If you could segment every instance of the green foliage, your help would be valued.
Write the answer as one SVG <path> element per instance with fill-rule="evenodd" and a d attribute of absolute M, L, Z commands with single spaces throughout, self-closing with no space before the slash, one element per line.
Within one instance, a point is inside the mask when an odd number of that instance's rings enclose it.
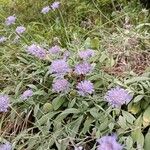
<path fill-rule="evenodd" d="M 149 145 L 150 135 L 149 131 L 150 119 L 150 78 L 149 57 L 146 57 L 149 46 L 149 35 L 148 12 L 145 10 L 141 10 L 141 6 L 137 5 L 137 2 L 133 1 L 128 4 L 124 1 L 102 0 L 72 0 L 70 1 L 62 0 L 60 9 L 44 15 L 40 13 L 42 8 L 53 1 L 29 0 L 16 0 L 14 1 L 2 1 L 0 8 L 1 26 L 0 24 L 1 34 L 9 37 L 5 43 L 0 45 L 1 50 L 0 53 L 1 86 L 0 88 L 1 92 L 10 95 L 11 99 L 11 107 L 8 113 L 1 114 L 0 125 L 1 140 L 6 140 L 11 141 L 13 148 L 19 150 L 27 149 L 30 150 L 43 150 L 56 149 L 61 150 L 70 149 L 77 145 L 81 145 L 86 149 L 96 149 L 95 140 L 100 137 L 115 132 L 118 136 L 119 142 L 124 145 L 126 150 L 131 150 L 140 149 L 149 150 Z M 76 56 L 79 50 L 89 48 L 93 48 L 96 54 L 90 61 L 94 67 L 93 72 L 85 78 L 94 83 L 95 91 L 94 95 L 87 97 L 80 97 L 74 88 L 67 94 L 55 94 L 52 90 L 53 77 L 50 76 L 48 70 L 50 64 L 54 56 L 47 57 L 46 60 L 40 60 L 27 54 L 25 50 L 26 46 L 33 43 L 38 43 L 47 49 L 53 45 L 58 44 L 62 47 L 62 51 L 69 50 L 72 54 L 69 59 L 69 63 L 72 67 L 80 61 Z M 121 108 L 112 108 L 105 102 L 104 97 L 107 90 L 116 85 L 122 86 L 127 89 L 132 93 L 133 97 L 132 101 Z M 27 29 L 26 33 L 21 37 L 17 43 L 13 42 L 15 35 L 14 31 L 17 25 L 23 24 Z M 9 28 L 4 25 L 5 17 L 13 14 L 17 15 L 17 23 Z M 26 101 L 21 101 L 20 96 L 27 88 L 31 88 L 34 92 L 33 97 Z M 71 87 L 75 85 L 74 76 L 69 74 L 70 80 L 73 80 Z M 119 10 L 115 10 L 114 6 L 120 6 Z M 137 64 L 134 60 L 140 60 Z M 136 58 L 130 57 L 135 55 Z M 140 64 L 144 62 L 144 66 Z"/>

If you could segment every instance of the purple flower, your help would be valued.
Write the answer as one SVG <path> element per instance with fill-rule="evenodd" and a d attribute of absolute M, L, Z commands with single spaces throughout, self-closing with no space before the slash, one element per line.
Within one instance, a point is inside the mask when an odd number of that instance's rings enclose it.
<path fill-rule="evenodd" d="M 22 95 L 21 94 L 21 99 L 26 100 L 32 96 L 33 95 L 33 91 L 31 89 L 27 89 L 29 90 L 24 91 Z"/>
<path fill-rule="evenodd" d="M 118 86 L 116 87 L 111 89 L 106 93 L 105 97 L 106 101 L 107 101 L 114 107 L 119 107 L 124 104 L 127 104 L 131 101 L 132 97 L 129 93 L 129 92 Z"/>
<path fill-rule="evenodd" d="M 56 79 L 53 84 L 52 87 L 53 87 L 53 91 L 58 92 L 56 93 L 63 92 L 67 92 L 69 88 L 69 82 L 65 79 Z"/>
<path fill-rule="evenodd" d="M 54 46 L 49 49 L 49 51 L 50 53 L 55 54 L 60 52 L 61 50 L 61 48 L 57 45 Z"/>
<path fill-rule="evenodd" d="M 50 11 L 50 7 L 48 6 L 44 7 L 41 11 L 41 13 L 45 14 L 49 12 Z"/>
<path fill-rule="evenodd" d="M 6 41 L 6 37 L 2 36 L 0 36 L 0 43 L 2 43 Z"/>
<path fill-rule="evenodd" d="M 9 105 L 9 97 L 6 95 L 0 94 L 0 112 L 7 112 Z"/>
<path fill-rule="evenodd" d="M 21 34 L 24 32 L 25 32 L 26 28 L 23 26 L 18 26 L 16 29 L 16 33 Z"/>
<path fill-rule="evenodd" d="M 79 57 L 82 59 L 86 60 L 86 59 L 91 57 L 94 56 L 94 51 L 91 49 L 86 49 L 88 50 L 80 51 L 79 53 Z"/>
<path fill-rule="evenodd" d="M 89 95 L 87 94 L 92 94 L 94 92 L 94 88 L 93 83 L 89 82 L 91 81 L 84 80 L 86 81 L 80 81 L 82 82 L 78 83 L 77 87 L 79 95 L 84 96 Z"/>
<path fill-rule="evenodd" d="M 97 140 L 97 141 L 99 144 L 97 148 L 97 150 L 122 150 L 123 148 L 117 141 L 117 139 L 115 135 L 111 135 L 113 136 L 104 136 Z"/>
<path fill-rule="evenodd" d="M 33 44 L 27 47 L 27 52 L 32 55 L 41 59 L 44 59 L 46 56 L 46 51 L 44 49 L 37 45 Z"/>
<path fill-rule="evenodd" d="M 12 148 L 10 143 L 8 142 L 4 143 L 6 144 L 0 144 L 0 150 L 11 150 Z"/>
<path fill-rule="evenodd" d="M 56 74 L 54 75 L 59 76 L 64 75 L 70 71 L 70 69 L 66 61 L 62 59 L 57 59 L 59 60 L 54 60 L 51 65 L 50 68 L 50 72 Z"/>
<path fill-rule="evenodd" d="M 57 1 L 51 4 L 51 8 L 54 10 L 58 8 L 59 8 L 60 2 Z"/>
<path fill-rule="evenodd" d="M 15 23 L 16 17 L 14 16 L 9 16 L 7 19 L 6 17 L 5 24 L 8 26 Z"/>
<path fill-rule="evenodd" d="M 79 75 L 82 75 L 80 74 L 85 75 L 88 73 L 92 70 L 92 68 L 91 64 L 87 63 L 88 62 L 84 62 L 75 66 L 75 73 Z"/>

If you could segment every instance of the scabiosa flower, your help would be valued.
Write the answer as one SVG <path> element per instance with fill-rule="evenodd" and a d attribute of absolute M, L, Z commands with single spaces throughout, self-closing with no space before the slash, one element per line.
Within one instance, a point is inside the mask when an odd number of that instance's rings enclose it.
<path fill-rule="evenodd" d="M 56 93 L 63 92 L 67 92 L 69 88 L 69 82 L 65 79 L 56 79 L 53 84 L 52 87 L 54 92 L 58 92 Z"/>
<path fill-rule="evenodd" d="M 44 7 L 41 11 L 41 13 L 45 14 L 49 12 L 50 11 L 50 7 L 48 6 Z"/>
<path fill-rule="evenodd" d="M 127 90 L 125 90 L 122 88 L 118 86 L 116 87 L 111 89 L 106 93 L 105 97 L 106 101 L 107 101 L 114 107 L 119 107 L 124 104 L 127 104 L 131 101 L 132 97 Z"/>
<path fill-rule="evenodd" d="M 117 141 L 117 137 L 114 135 L 110 135 L 112 136 L 104 136 L 97 140 L 97 141 L 99 144 L 97 148 L 97 150 L 122 150 L 123 148 Z"/>
<path fill-rule="evenodd" d="M 6 144 L 0 144 L 0 150 L 11 150 L 12 148 L 10 143 L 8 142 L 4 143 Z"/>
<path fill-rule="evenodd" d="M 23 26 L 18 26 L 16 29 L 16 33 L 21 34 L 24 32 L 25 32 L 26 28 Z"/>
<path fill-rule="evenodd" d="M 89 82 L 91 81 L 84 80 L 86 81 L 80 81 L 82 82 L 78 83 L 77 88 L 79 95 L 84 96 L 89 95 L 87 94 L 92 94 L 94 92 L 94 88 L 93 83 Z"/>
<path fill-rule="evenodd" d="M 6 41 L 6 37 L 2 36 L 0 36 L 0 43 L 2 43 Z"/>
<path fill-rule="evenodd" d="M 51 4 L 51 8 L 54 10 L 58 8 L 59 8 L 60 2 L 57 1 Z"/>
<path fill-rule="evenodd" d="M 55 54 L 60 52 L 61 50 L 61 48 L 57 45 L 54 46 L 49 49 L 49 51 L 50 53 Z"/>
<path fill-rule="evenodd" d="M 6 95 L 0 94 L 0 112 L 7 112 L 9 105 L 9 97 Z"/>
<path fill-rule="evenodd" d="M 59 60 L 54 60 L 51 65 L 50 68 L 50 72 L 56 74 L 54 75 L 59 76 L 64 75 L 70 71 L 70 69 L 66 61 L 62 59 L 57 59 Z"/>
<path fill-rule="evenodd" d="M 87 63 L 88 62 L 84 62 L 75 66 L 75 73 L 79 75 L 83 74 L 84 75 L 85 75 L 91 71 L 92 69 L 92 68 L 91 64 Z"/>
<path fill-rule="evenodd" d="M 26 100 L 32 96 L 33 95 L 33 91 L 31 89 L 27 89 L 29 90 L 24 91 L 22 95 L 21 94 L 21 99 Z"/>
<path fill-rule="evenodd" d="M 27 52 L 32 55 L 41 59 L 44 59 L 46 56 L 46 51 L 44 49 L 37 45 L 33 44 L 27 47 Z"/>
<path fill-rule="evenodd" d="M 88 50 L 81 51 L 79 52 L 79 56 L 80 58 L 85 60 L 93 56 L 94 56 L 94 51 L 91 49 L 86 49 Z"/>
<path fill-rule="evenodd" d="M 10 16 L 6 18 L 5 23 L 7 26 L 8 26 L 15 23 L 16 17 L 14 16 Z"/>

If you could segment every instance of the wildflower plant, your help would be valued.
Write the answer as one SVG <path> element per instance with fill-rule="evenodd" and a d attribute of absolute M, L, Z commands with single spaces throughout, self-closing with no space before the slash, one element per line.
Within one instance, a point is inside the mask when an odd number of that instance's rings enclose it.
<path fill-rule="evenodd" d="M 0 38 L 1 57 L 0 61 L 1 75 L 0 83 L 1 87 L 0 102 L 0 131 L 1 135 L 0 141 L 0 150 L 21 149 L 41 149 L 45 150 L 52 149 L 64 150 L 71 149 L 87 150 L 91 149 L 104 150 L 123 150 L 140 149 L 149 150 L 149 136 L 150 113 L 149 98 L 150 94 L 149 90 L 150 86 L 149 73 L 149 64 L 149 52 L 149 40 L 148 31 L 146 22 L 148 22 L 146 11 L 140 11 L 140 8 L 136 9 L 132 9 L 133 2 L 128 2 L 132 5 L 127 5 L 124 9 L 124 2 L 121 3 L 121 10 L 117 11 L 118 8 L 110 8 L 114 5 L 112 1 L 107 3 L 107 9 L 102 5 L 103 1 L 89 1 L 81 0 L 81 4 L 77 1 L 46 1 L 42 2 L 36 1 L 32 1 L 27 4 L 20 1 L 14 1 L 15 8 L 10 13 L 14 12 L 15 15 L 2 12 L 4 18 L 1 25 L 2 31 Z M 132 66 L 134 60 L 131 51 L 136 51 L 138 63 L 138 67 L 143 70 L 143 74 L 136 74 Z M 131 22 L 124 18 L 128 16 L 127 10 L 129 11 Z M 118 77 L 118 74 L 123 70 L 124 74 Z M 135 18 L 135 16 L 139 17 L 141 24 Z M 146 69 L 140 67 L 143 62 Z M 11 143 L 3 142 L 1 140 L 7 140 Z M 112 10 L 108 14 L 108 7 Z M 109 15 L 105 16 L 105 12 Z M 120 1 L 117 1 L 118 5 Z"/>

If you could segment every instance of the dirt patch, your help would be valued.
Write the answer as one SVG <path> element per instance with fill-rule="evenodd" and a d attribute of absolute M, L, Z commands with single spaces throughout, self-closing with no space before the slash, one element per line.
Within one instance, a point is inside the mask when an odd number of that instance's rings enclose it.
<path fill-rule="evenodd" d="M 103 70 L 109 74 L 117 76 L 125 76 L 127 73 L 128 72 L 132 71 L 137 74 L 139 75 L 144 73 L 148 66 L 149 68 L 150 64 L 150 53 L 146 52 L 131 52 L 127 55 L 123 53 L 117 56 L 118 57 L 116 62 L 114 66 L 112 67 L 103 67 Z"/>

